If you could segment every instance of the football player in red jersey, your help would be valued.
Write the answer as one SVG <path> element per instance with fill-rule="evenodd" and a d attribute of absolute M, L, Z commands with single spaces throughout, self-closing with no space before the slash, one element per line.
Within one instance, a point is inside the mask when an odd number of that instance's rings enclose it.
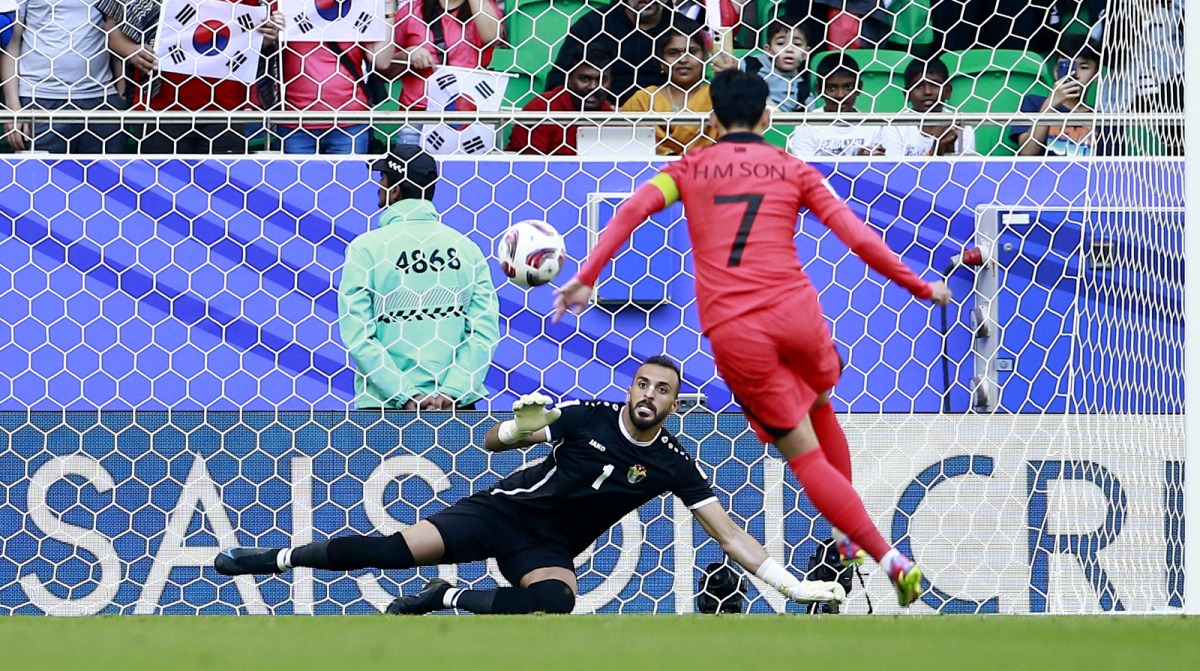
<path fill-rule="evenodd" d="M 611 220 L 576 277 L 555 293 L 554 321 L 569 310 L 578 313 L 587 303 L 601 270 L 645 218 L 679 200 L 687 212 L 701 325 L 710 342 L 718 370 L 738 400 L 760 440 L 775 443 L 816 508 L 839 530 L 839 550 L 845 563 L 860 563 L 864 550 L 878 561 L 893 580 L 901 605 L 906 607 L 922 595 L 921 571 L 882 538 L 852 486 L 849 448 L 827 395 L 842 371 L 816 292 L 801 265 L 794 242 L 798 213 L 807 208 L 868 265 L 921 298 L 943 306 L 952 296 L 944 282 L 927 283 L 916 275 L 853 213 L 816 169 L 764 141 L 761 134 L 769 124 L 767 83 L 755 75 L 730 70 L 717 75 L 711 87 L 714 109 L 709 121 L 721 136 L 715 145 L 693 151 L 669 165 L 635 192 Z"/>

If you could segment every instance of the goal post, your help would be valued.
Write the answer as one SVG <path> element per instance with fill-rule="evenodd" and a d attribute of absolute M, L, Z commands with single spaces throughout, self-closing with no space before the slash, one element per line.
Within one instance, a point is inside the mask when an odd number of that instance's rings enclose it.
<path fill-rule="evenodd" d="M 1200 211 L 1194 201 L 1188 203 L 1185 216 L 1186 293 L 1185 304 L 1186 313 L 1185 322 L 1194 326 L 1186 331 L 1185 361 L 1186 381 L 1184 392 L 1186 401 L 1185 506 L 1185 519 L 1192 522 L 1185 527 L 1185 575 L 1191 578 L 1185 581 L 1184 610 L 1188 615 L 1200 615 L 1200 544 L 1200 474 L 1200 334 L 1194 325 L 1200 323 L 1200 276 L 1200 263 L 1192 261 L 1200 251 Z M 1190 195 L 1200 193 L 1200 134 L 1191 129 L 1185 135 L 1185 193 Z M 1185 31 L 1185 65 L 1188 71 L 1195 73 L 1200 71 L 1200 33 Z M 1200 111 L 1200 77 L 1190 76 L 1185 79 L 1184 110 Z M 1200 0 L 1185 0 L 1185 17 L 1200 17 Z"/>

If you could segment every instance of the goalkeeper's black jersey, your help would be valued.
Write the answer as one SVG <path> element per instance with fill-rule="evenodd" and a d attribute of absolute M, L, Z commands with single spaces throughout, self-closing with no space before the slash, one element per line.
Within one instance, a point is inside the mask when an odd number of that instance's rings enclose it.
<path fill-rule="evenodd" d="M 502 501 L 543 537 L 561 540 L 574 553 L 580 553 L 628 513 L 660 494 L 672 491 L 690 510 L 717 501 L 706 477 L 675 437 L 664 429 L 652 440 L 643 444 L 632 441 L 620 420 L 624 404 L 599 401 L 563 402 L 560 418 L 548 427 L 552 451 L 544 461 L 510 475 L 479 495 Z"/>

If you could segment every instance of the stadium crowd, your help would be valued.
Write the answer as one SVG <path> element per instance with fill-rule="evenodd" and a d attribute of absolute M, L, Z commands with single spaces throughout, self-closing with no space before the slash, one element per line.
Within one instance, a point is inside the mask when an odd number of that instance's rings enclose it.
<path fill-rule="evenodd" d="M 395 109 L 384 128 L 356 122 L 303 124 L 251 129 L 232 122 L 123 124 L 113 122 L 8 124 L 4 136 L 9 150 L 57 153 L 241 153 L 265 149 L 294 154 L 380 153 L 385 142 L 420 143 L 423 127 L 405 121 L 403 111 L 427 109 L 427 83 L 441 65 L 512 72 L 504 102 L 510 108 L 559 111 L 711 111 L 707 82 L 714 73 L 733 68 L 759 73 L 770 85 L 772 106 L 783 115 L 774 141 L 803 156 L 846 154 L 895 156 L 975 154 L 1078 155 L 1140 151 L 1121 144 L 1126 132 L 1096 133 L 1083 117 L 1078 124 L 1014 126 L 987 134 L 961 124 L 923 123 L 923 112 L 1174 111 L 1181 109 L 1182 50 L 1157 49 L 1155 59 L 1143 58 L 1138 46 L 1105 39 L 1113 27 L 1147 33 L 1156 44 L 1181 44 L 1181 1 L 1147 0 L 1138 12 L 1099 0 L 721 0 L 721 21 L 733 38 L 715 41 L 704 25 L 705 4 L 694 0 L 624 0 L 551 3 L 535 0 L 385 0 L 390 38 L 367 42 L 321 42 L 286 39 L 287 21 L 277 0 L 194 0 L 194 5 L 230 2 L 263 8 L 257 80 L 164 71 L 154 46 L 168 0 L 0 0 L 0 77 L 8 110 L 78 110 L 233 111 L 249 109 L 337 112 Z M 506 126 L 492 146 L 529 155 L 574 155 L 577 150 L 577 127 L 550 123 Z M 668 123 L 657 129 L 657 153 L 674 156 L 713 140 L 706 127 Z M 804 125 L 802 114 L 831 114 L 867 110 L 895 116 L 886 126 Z M 1159 128 L 1154 153 L 1179 153 L 1179 137 Z M 1098 83 L 1109 70 L 1115 74 L 1098 97 Z M 533 44 L 550 47 L 548 60 Z"/>

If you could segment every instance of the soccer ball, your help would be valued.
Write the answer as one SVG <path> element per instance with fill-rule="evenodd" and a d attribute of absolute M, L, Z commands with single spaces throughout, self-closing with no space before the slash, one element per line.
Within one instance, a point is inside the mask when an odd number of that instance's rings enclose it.
<path fill-rule="evenodd" d="M 514 224 L 506 230 L 500 239 L 497 255 L 504 273 L 516 283 L 526 286 L 537 286 L 545 284 L 554 279 L 560 271 L 565 261 L 565 245 L 562 237 L 549 223 L 539 220 L 525 220 Z"/>

